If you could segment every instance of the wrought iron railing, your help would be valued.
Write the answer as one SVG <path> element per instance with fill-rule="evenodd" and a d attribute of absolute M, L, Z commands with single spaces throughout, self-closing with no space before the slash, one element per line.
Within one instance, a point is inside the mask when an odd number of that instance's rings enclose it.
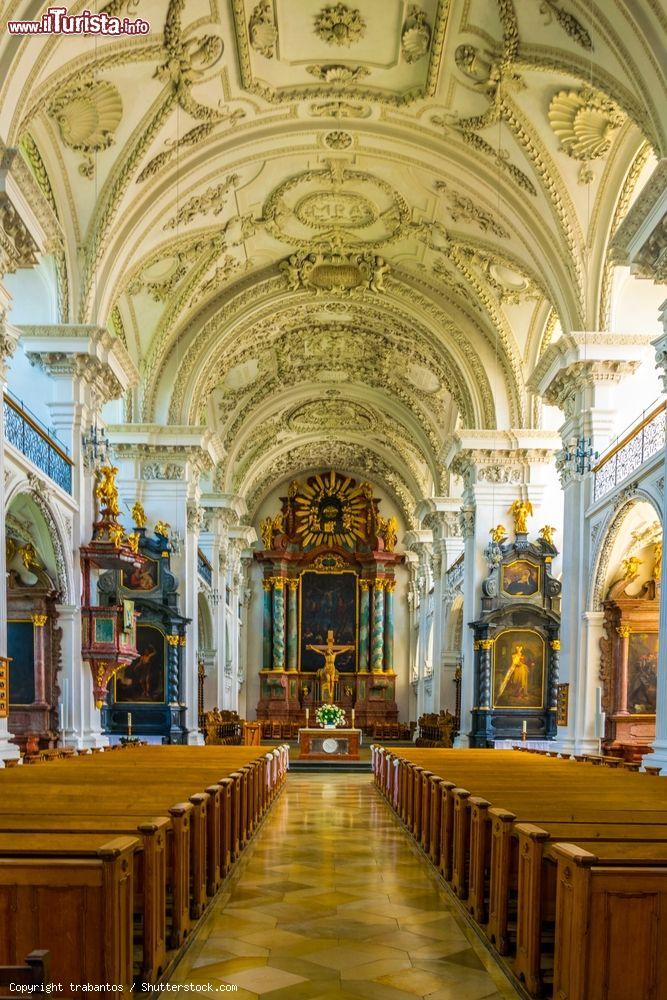
<path fill-rule="evenodd" d="M 212 566 L 200 549 L 197 550 L 197 565 L 198 573 L 206 583 L 210 586 L 212 585 Z"/>
<path fill-rule="evenodd" d="M 27 409 L 24 405 L 6 393 L 3 400 L 4 412 L 4 434 L 7 441 L 16 448 L 38 468 L 67 493 L 72 493 L 72 461 L 63 445 L 56 442 L 51 435 Z"/>
<path fill-rule="evenodd" d="M 595 475 L 594 496 L 595 501 L 604 497 L 633 473 L 645 462 L 663 450 L 666 439 L 665 430 L 666 408 L 667 402 L 663 401 L 640 419 L 631 430 L 620 438 L 602 457 L 593 470 Z"/>

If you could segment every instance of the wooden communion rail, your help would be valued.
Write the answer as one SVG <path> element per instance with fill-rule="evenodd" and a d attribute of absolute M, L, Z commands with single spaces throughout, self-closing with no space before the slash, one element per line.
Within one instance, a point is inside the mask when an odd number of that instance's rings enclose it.
<path fill-rule="evenodd" d="M 478 750 L 393 750 L 372 746 L 374 781 L 395 812 L 483 931 L 491 945 L 532 997 L 553 996 L 555 1000 L 666 1000 L 667 989 L 667 784 L 649 775 L 536 753 Z"/>

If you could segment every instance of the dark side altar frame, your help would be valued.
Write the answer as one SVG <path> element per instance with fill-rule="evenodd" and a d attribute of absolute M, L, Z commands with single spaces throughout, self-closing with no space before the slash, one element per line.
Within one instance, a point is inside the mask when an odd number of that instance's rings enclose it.
<path fill-rule="evenodd" d="M 493 657 L 491 681 L 492 703 L 492 709 L 513 712 L 544 710 L 545 705 L 546 675 L 547 660 L 546 653 L 546 644 L 544 636 L 537 629 L 515 627 L 511 626 L 502 630 L 493 639 Z M 532 703 L 498 704 L 496 700 L 496 678 L 498 672 L 505 673 L 509 667 L 509 662 L 499 665 L 498 656 L 499 643 L 503 638 L 523 632 L 540 641 L 541 658 L 539 662 L 540 674 L 540 701 L 536 704 Z"/>
<path fill-rule="evenodd" d="M 308 565 L 302 568 L 298 575 L 299 582 L 298 607 L 298 632 L 297 637 L 298 671 L 312 677 L 317 671 L 302 670 L 302 628 L 303 620 L 302 616 L 303 592 L 303 577 L 308 574 L 324 576 L 335 575 L 349 575 L 354 577 L 355 597 L 354 652 L 354 669 L 350 671 L 344 671 L 340 673 L 352 675 L 359 673 L 359 632 L 360 620 L 359 581 L 360 573 L 351 565 L 340 567 L 326 567 L 320 568 L 313 565 Z M 339 637 L 335 635 L 335 640 L 339 642 Z"/>

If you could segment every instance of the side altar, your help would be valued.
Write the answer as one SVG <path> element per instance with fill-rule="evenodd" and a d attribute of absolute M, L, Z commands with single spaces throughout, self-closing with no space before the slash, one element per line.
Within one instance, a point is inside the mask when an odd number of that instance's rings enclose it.
<path fill-rule="evenodd" d="M 304 725 L 322 703 L 334 703 L 348 713 L 354 709 L 356 722 L 362 729 L 377 723 L 397 722 L 398 711 L 395 698 L 396 676 L 394 668 L 394 611 L 395 567 L 403 562 L 403 556 L 395 551 L 398 525 L 394 517 L 383 518 L 371 485 L 333 471 L 309 477 L 305 483 L 291 482 L 279 512 L 261 522 L 263 549 L 254 553 L 263 570 L 263 660 L 260 671 L 260 695 L 256 718 Z"/>

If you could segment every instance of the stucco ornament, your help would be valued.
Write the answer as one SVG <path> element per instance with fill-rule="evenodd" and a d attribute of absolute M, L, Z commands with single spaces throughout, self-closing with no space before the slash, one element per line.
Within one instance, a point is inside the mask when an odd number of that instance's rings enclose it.
<path fill-rule="evenodd" d="M 581 160 L 594 159 L 605 155 L 611 147 L 614 132 L 622 123 L 624 118 L 614 103 L 602 94 L 590 87 L 585 87 L 578 91 L 561 91 L 554 96 L 549 107 L 549 120 L 553 130 L 561 144 L 561 149 L 574 159 Z"/>
<path fill-rule="evenodd" d="M 360 40 L 365 32 L 366 24 L 359 10 L 355 8 L 351 8 L 344 4 L 338 4 L 324 7 L 315 17 L 315 32 L 326 44 L 349 47 Z"/>

